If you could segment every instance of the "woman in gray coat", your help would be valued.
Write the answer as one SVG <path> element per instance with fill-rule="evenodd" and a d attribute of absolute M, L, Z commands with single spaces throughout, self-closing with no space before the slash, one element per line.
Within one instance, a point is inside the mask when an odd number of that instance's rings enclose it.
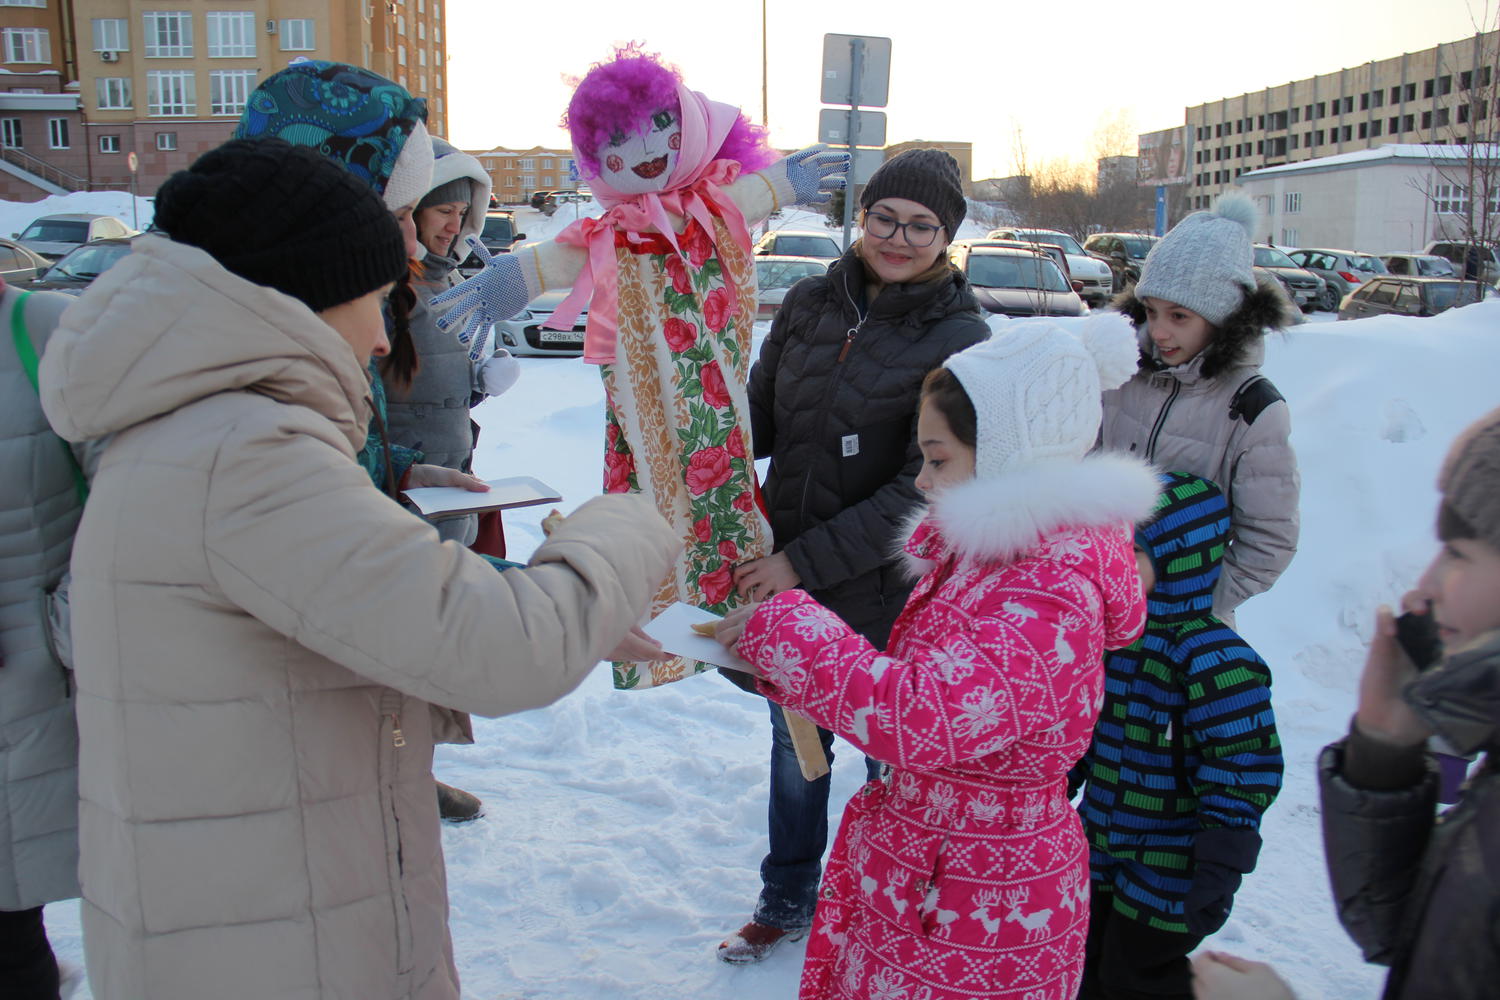
<path fill-rule="evenodd" d="M 82 505 L 81 471 L 67 446 L 50 430 L 32 382 L 37 360 L 70 297 L 55 293 L 26 293 L 0 284 L 0 318 L 11 334 L 0 353 L 0 499 L 0 571 L 0 993 L 13 1000 L 57 1000 L 60 974 L 43 926 L 43 904 L 78 896 L 77 782 L 78 745 L 67 643 L 66 599 L 56 594 L 64 581 Z"/>

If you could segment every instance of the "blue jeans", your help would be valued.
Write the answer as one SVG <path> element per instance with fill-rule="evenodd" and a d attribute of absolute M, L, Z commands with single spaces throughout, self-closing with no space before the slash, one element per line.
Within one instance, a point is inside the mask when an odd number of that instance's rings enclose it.
<path fill-rule="evenodd" d="M 770 850 L 760 866 L 763 886 L 753 917 L 756 922 L 789 931 L 810 926 L 816 904 L 822 857 L 828 842 L 827 812 L 831 774 L 810 782 L 803 778 L 780 706 L 768 701 L 773 729 L 768 817 Z M 833 733 L 818 727 L 819 736 L 831 766 L 834 756 L 832 752 Z M 878 779 L 882 764 L 866 756 L 867 778 Z"/>

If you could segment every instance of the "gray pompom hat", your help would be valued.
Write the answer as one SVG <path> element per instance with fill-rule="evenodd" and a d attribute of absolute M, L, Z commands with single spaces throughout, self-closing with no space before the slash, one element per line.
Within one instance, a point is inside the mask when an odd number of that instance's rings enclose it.
<path fill-rule="evenodd" d="M 1172 302 L 1195 312 L 1217 328 L 1243 303 L 1245 294 L 1256 289 L 1253 267 L 1254 257 L 1251 235 L 1255 228 L 1257 214 L 1253 201 L 1243 194 L 1232 193 L 1222 196 L 1212 211 L 1197 212 L 1183 219 L 1149 253 L 1134 293 L 1138 299 L 1152 297 Z"/>

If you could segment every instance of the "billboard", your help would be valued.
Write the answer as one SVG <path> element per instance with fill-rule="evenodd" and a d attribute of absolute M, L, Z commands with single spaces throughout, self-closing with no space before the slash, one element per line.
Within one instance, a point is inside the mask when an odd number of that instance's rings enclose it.
<path fill-rule="evenodd" d="M 1140 134 L 1138 140 L 1137 182 L 1139 186 L 1150 186 L 1184 184 L 1189 182 L 1189 163 L 1190 144 L 1186 125 L 1160 131 Z"/>

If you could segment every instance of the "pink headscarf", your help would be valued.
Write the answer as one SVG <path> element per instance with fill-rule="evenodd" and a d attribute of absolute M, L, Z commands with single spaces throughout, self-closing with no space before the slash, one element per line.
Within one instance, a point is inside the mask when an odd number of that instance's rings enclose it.
<path fill-rule="evenodd" d="M 637 234 L 655 231 L 680 253 L 670 215 L 698 220 L 712 242 L 715 238 L 713 216 L 721 216 L 735 241 L 748 248 L 751 239 L 741 211 L 722 189 L 740 176 L 740 162 L 713 158 L 739 117 L 739 110 L 677 84 L 681 116 L 681 144 L 676 165 L 663 192 L 625 195 L 609 187 L 600 177 L 590 178 L 590 189 L 607 210 L 600 218 L 582 218 L 569 225 L 557 238 L 560 244 L 587 248 L 588 258 L 569 295 L 544 325 L 550 329 L 570 329 L 585 305 L 591 302 L 584 340 L 584 360 L 598 365 L 615 361 L 618 297 L 614 241 L 616 230 L 638 243 Z"/>

